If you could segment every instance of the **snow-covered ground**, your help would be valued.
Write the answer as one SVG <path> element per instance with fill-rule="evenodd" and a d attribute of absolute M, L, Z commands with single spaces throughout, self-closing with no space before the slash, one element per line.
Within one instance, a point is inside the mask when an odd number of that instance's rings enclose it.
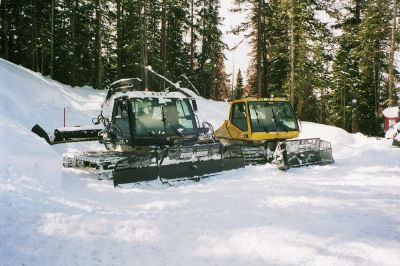
<path fill-rule="evenodd" d="M 49 130 L 63 125 L 63 107 L 67 109 L 67 126 L 90 125 L 91 118 L 97 115 L 105 93 L 86 88 L 71 88 L 0 59 L 0 265 L 300 265 L 400 265 L 400 149 L 393 148 L 390 140 L 369 138 L 360 134 L 350 134 L 338 128 L 303 122 L 303 137 L 319 137 L 332 142 L 336 164 L 327 166 L 315 166 L 283 172 L 270 165 L 256 166 L 221 173 L 196 183 L 186 182 L 165 187 L 156 181 L 114 189 L 111 181 L 97 181 L 95 175 L 81 171 L 61 168 L 61 157 L 64 152 L 76 150 L 104 149 L 96 142 L 50 146 L 29 131 L 36 122 Z M 229 104 L 198 98 L 200 119 L 211 121 L 216 128 L 228 114 Z"/>

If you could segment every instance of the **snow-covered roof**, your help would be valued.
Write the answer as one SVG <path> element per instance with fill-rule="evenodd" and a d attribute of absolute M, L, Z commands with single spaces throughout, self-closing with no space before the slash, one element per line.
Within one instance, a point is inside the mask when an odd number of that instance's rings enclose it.
<path fill-rule="evenodd" d="M 143 91 L 130 91 L 126 92 L 118 92 L 113 95 L 112 98 L 116 98 L 126 96 L 129 98 L 187 98 L 185 95 L 179 92 L 161 92 Z"/>
<path fill-rule="evenodd" d="M 183 94 L 184 93 L 178 92 L 163 92 L 143 91 L 129 91 L 125 92 L 117 92 L 110 97 L 110 98 L 106 100 L 102 106 L 102 112 L 103 116 L 110 119 L 112 115 L 114 103 L 115 98 L 124 97 L 140 99 L 147 99 L 152 98 L 159 99 L 159 101 L 164 101 L 164 99 L 183 99 L 188 97 Z"/>
<path fill-rule="evenodd" d="M 389 107 L 383 110 L 383 115 L 386 117 L 390 118 L 399 117 L 399 106 L 392 106 L 394 107 Z"/>

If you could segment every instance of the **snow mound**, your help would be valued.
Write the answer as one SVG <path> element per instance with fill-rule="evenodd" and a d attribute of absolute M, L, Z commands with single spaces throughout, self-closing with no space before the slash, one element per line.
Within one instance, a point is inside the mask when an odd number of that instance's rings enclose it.
<path fill-rule="evenodd" d="M 352 145 L 355 141 L 355 136 L 340 128 L 309 122 L 304 122 L 304 121 L 300 123 L 302 128 L 299 138 L 320 138 L 327 141 L 331 142 L 333 146 L 340 145 Z"/>
<path fill-rule="evenodd" d="M 98 143 L 75 143 L 51 146 L 29 131 L 36 122 L 49 130 L 63 125 L 63 107 L 67 108 L 67 125 L 90 125 L 90 119 L 98 114 L 106 93 L 87 88 L 72 88 L 0 59 L 0 265 L 246 265 L 400 265 L 400 240 L 398 210 L 400 206 L 400 164 L 398 160 L 398 149 L 391 149 L 391 141 L 367 137 L 360 134 L 350 134 L 338 128 L 303 121 L 301 138 L 316 137 L 332 142 L 336 163 L 328 166 L 314 166 L 281 172 L 272 165 L 251 166 L 241 169 L 223 172 L 198 182 L 171 183 L 169 187 L 157 181 L 115 189 L 109 180 L 98 181 L 95 174 L 61 167 L 61 156 L 64 152 L 103 149 Z M 200 120 L 208 120 L 216 128 L 229 116 L 228 102 L 217 102 L 194 96 L 198 103 Z"/>
<path fill-rule="evenodd" d="M 98 114 L 100 108 L 100 104 L 103 100 L 105 96 L 104 92 L 99 93 L 88 87 L 76 89 L 67 86 L 24 68 L 9 62 L 0 58 L 0 114 L 24 125 L 30 130 L 37 122 L 46 129 L 53 129 L 57 127 L 63 126 L 63 109 L 66 108 L 67 118 L 67 123 L 73 123 L 73 125 L 86 125 L 90 123 L 90 119 Z"/>
<path fill-rule="evenodd" d="M 76 89 L 62 84 L 0 58 L 0 156 L 1 160 L 0 165 L 0 178 L 7 178 L 19 176 L 28 173 L 50 184 L 59 185 L 61 173 L 61 155 L 40 138 L 31 132 L 32 127 L 37 123 L 50 132 L 56 128 L 63 126 L 64 118 L 64 107 L 66 111 L 66 121 L 75 125 L 89 125 L 91 118 L 97 115 L 100 110 L 100 105 L 105 96 L 103 92 L 97 92 L 89 87 Z"/>

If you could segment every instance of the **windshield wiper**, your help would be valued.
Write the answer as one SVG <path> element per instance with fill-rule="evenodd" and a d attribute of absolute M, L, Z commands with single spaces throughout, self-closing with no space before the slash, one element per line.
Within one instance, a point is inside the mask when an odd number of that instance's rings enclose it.
<path fill-rule="evenodd" d="M 274 107 L 271 108 L 274 120 L 274 121 L 277 131 L 281 131 L 278 129 L 282 128 L 283 128 L 283 131 L 288 132 L 288 131 L 286 124 L 285 126 L 283 122 L 279 120 L 279 125 L 282 125 L 280 126 L 282 127 L 278 128 L 278 123 L 277 125 L 278 120 L 276 116 L 274 111 Z"/>
<path fill-rule="evenodd" d="M 268 127 L 263 123 L 260 123 L 259 114 L 258 109 L 257 111 L 257 107 L 258 106 L 254 105 L 254 108 L 256 115 L 258 126 L 263 128 L 265 132 L 269 133 Z"/>

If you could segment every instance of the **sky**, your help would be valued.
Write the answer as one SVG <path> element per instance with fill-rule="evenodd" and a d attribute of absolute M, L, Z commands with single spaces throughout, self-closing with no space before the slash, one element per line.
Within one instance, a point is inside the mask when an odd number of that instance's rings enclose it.
<path fill-rule="evenodd" d="M 240 13 L 234 13 L 230 12 L 230 8 L 232 8 L 234 4 L 234 0 L 221 0 L 221 16 L 223 20 L 221 29 L 223 34 L 223 41 L 227 44 L 229 48 L 236 46 L 242 39 L 243 41 L 243 36 L 236 36 L 231 33 L 228 33 L 232 28 L 240 24 L 246 18 L 246 14 Z M 240 69 L 245 80 L 250 59 L 249 57 L 250 47 L 247 40 L 245 40 L 233 51 L 225 51 L 225 55 L 227 60 L 225 61 L 227 74 L 231 75 L 233 71 L 236 77 L 237 71 Z"/>

